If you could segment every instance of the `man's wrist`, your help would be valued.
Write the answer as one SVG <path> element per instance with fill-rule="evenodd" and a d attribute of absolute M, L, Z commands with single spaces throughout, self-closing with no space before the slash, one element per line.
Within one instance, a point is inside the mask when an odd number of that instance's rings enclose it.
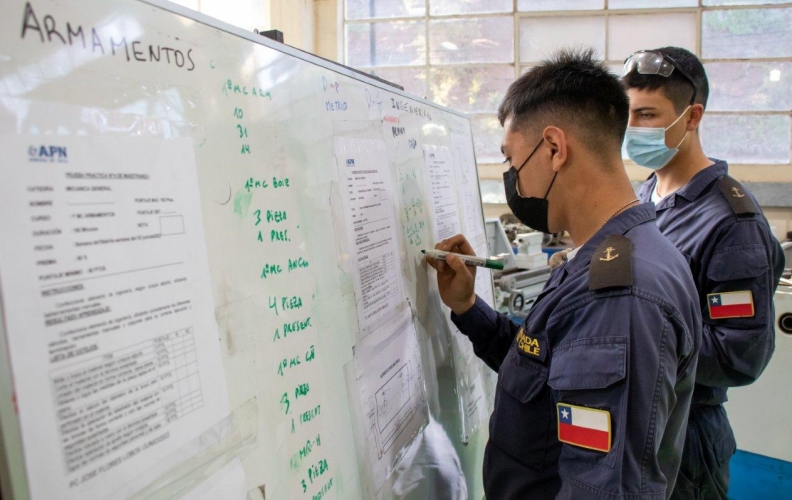
<path fill-rule="evenodd" d="M 463 305 L 459 307 L 451 308 L 455 315 L 460 316 L 464 314 L 470 310 L 475 304 L 476 300 L 476 296 L 474 293 L 467 302 Z"/>

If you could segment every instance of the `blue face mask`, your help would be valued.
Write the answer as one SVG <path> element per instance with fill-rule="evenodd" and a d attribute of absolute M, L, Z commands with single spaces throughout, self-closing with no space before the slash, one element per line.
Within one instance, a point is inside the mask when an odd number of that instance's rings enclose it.
<path fill-rule="evenodd" d="M 690 107 L 689 105 L 678 118 L 669 127 L 627 127 L 624 145 L 629 158 L 637 164 L 654 170 L 658 170 L 666 166 L 678 152 L 678 148 L 687 136 L 687 131 L 676 148 L 668 148 L 665 143 L 665 132 L 675 125 L 685 114 Z"/>

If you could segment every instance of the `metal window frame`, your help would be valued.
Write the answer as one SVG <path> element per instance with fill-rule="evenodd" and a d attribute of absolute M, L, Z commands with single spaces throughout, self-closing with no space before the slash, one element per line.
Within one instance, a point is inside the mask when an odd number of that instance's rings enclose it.
<path fill-rule="evenodd" d="M 424 69 L 426 74 L 424 93 L 425 99 L 430 100 L 430 85 L 432 69 L 436 67 L 446 69 L 486 67 L 512 65 L 515 79 L 520 76 L 525 69 L 531 67 L 533 63 L 521 61 L 520 46 L 520 24 L 522 19 L 569 17 L 593 17 L 600 16 L 605 18 L 605 33 L 604 58 L 608 57 L 610 49 L 610 18 L 617 16 L 671 14 L 677 13 L 694 14 L 696 18 L 695 49 L 696 55 L 701 57 L 703 33 L 702 26 L 704 13 L 711 11 L 730 11 L 792 8 L 792 1 L 774 4 L 704 6 L 704 0 L 697 0 L 697 6 L 662 8 L 657 7 L 625 9 L 610 9 L 608 0 L 604 0 L 603 9 L 544 11 L 518 11 L 518 0 L 512 0 L 512 12 L 465 13 L 442 15 L 432 15 L 430 9 L 430 0 L 424 0 L 425 9 L 423 16 L 409 16 L 363 19 L 346 19 L 346 0 L 339 0 L 339 57 L 347 65 L 346 50 L 346 26 L 353 24 L 367 24 L 381 22 L 408 21 L 423 21 L 425 26 L 425 65 L 360 67 L 364 71 L 373 72 L 386 69 Z M 510 63 L 478 63 L 436 64 L 430 60 L 430 25 L 433 20 L 474 19 L 512 16 L 514 20 L 514 60 Z M 710 116 L 792 116 L 792 110 L 786 111 L 707 111 Z M 718 63 L 792 62 L 792 57 L 765 57 L 763 58 L 721 59 L 701 59 L 703 64 Z M 790 162 L 783 164 L 732 164 L 736 166 L 776 168 L 782 173 L 784 168 L 792 166 L 792 130 L 790 130 Z M 468 112 L 468 117 L 495 116 L 489 112 Z M 624 61 L 605 59 L 606 65 L 618 65 Z M 489 167 L 481 170 L 492 170 L 494 163 L 479 163 L 479 167 Z"/>

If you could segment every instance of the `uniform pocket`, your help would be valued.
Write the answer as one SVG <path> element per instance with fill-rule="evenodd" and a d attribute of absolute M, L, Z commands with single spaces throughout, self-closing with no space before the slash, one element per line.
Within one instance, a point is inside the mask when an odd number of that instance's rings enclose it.
<path fill-rule="evenodd" d="M 722 282 L 754 278 L 768 271 L 769 267 L 768 259 L 763 245 L 742 245 L 722 249 L 714 254 L 707 269 L 707 278 L 713 281 Z"/>
<path fill-rule="evenodd" d="M 627 368 L 627 337 L 606 337 L 579 340 L 560 345 L 554 349 L 549 372 L 548 385 L 557 391 L 557 400 L 563 403 L 608 411 L 610 415 L 611 427 L 611 451 L 607 453 L 587 449 L 570 444 L 563 447 L 561 458 L 562 462 L 568 460 L 594 462 L 613 468 L 615 464 L 618 449 L 622 447 L 624 428 L 624 412 L 626 396 L 623 386 Z"/>
<path fill-rule="evenodd" d="M 623 379 L 626 373 L 626 359 L 627 337 L 607 337 L 605 338 L 583 339 L 560 345 L 554 350 L 553 354 L 548 383 L 554 389 L 561 391 L 570 391 L 596 389 L 603 389 Z"/>
<path fill-rule="evenodd" d="M 547 464 L 555 465 L 559 446 L 549 439 L 555 417 L 555 409 L 550 391 L 546 384 L 547 380 L 547 368 L 538 362 L 519 353 L 513 345 L 499 370 L 495 409 L 490 422 L 490 440 L 498 447 L 529 468 L 539 471 L 543 470 Z"/>
<path fill-rule="evenodd" d="M 740 336 L 754 337 L 764 331 L 756 328 L 767 324 L 770 308 L 768 302 L 772 300 L 772 295 L 769 291 L 770 268 L 766 251 L 762 245 L 741 245 L 722 249 L 713 255 L 707 268 L 707 295 L 701 297 L 705 323 L 706 321 L 728 320 L 730 326 L 741 328 L 746 332 Z M 720 306 L 719 299 L 709 295 L 714 294 L 727 294 L 731 292 L 743 292 L 738 303 L 744 307 L 738 309 L 719 307 L 715 311 L 713 305 Z"/>

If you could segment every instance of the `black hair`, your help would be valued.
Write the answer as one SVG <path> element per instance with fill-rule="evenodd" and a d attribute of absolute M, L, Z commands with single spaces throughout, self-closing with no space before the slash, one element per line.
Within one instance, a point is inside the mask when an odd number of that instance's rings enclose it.
<path fill-rule="evenodd" d="M 498 110 L 498 118 L 501 124 L 511 117 L 511 130 L 519 130 L 529 125 L 553 125 L 572 130 L 591 151 L 606 159 L 620 150 L 629 118 L 629 101 L 625 91 L 618 78 L 600 61 L 595 59 L 593 49 L 563 49 L 534 67 L 511 84 Z"/>
<path fill-rule="evenodd" d="M 667 78 L 659 75 L 647 75 L 639 74 L 635 68 L 630 73 L 622 77 L 622 81 L 626 88 L 634 88 L 640 90 L 648 90 L 652 91 L 662 88 L 667 98 L 672 102 L 677 113 L 681 113 L 690 103 L 695 88 L 688 79 L 678 71 L 674 71 Z M 670 57 L 695 83 L 696 98 L 695 103 L 701 104 L 706 109 L 709 91 L 708 79 L 703 64 L 694 54 L 685 49 L 677 47 L 663 47 L 651 51 L 662 53 Z"/>

